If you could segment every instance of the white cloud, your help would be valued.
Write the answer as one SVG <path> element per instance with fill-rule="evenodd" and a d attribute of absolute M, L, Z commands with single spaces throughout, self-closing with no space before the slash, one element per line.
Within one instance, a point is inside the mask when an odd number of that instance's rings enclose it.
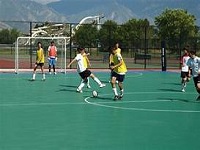
<path fill-rule="evenodd" d="M 43 4 L 47 4 L 52 2 L 61 1 L 59 0 L 30 0 L 33 1 Z"/>

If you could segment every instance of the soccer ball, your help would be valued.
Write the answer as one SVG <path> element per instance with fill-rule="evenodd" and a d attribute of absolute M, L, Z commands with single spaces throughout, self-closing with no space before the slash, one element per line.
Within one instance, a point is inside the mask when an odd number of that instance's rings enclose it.
<path fill-rule="evenodd" d="M 93 97 L 97 97 L 98 95 L 97 91 L 93 90 L 95 91 L 92 91 L 92 95 Z"/>

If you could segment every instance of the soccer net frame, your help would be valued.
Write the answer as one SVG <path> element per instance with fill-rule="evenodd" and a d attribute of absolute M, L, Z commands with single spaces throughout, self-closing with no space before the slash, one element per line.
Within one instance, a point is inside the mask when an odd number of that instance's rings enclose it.
<path fill-rule="evenodd" d="M 66 47 L 69 42 L 70 38 L 68 37 L 18 37 L 16 42 L 15 45 L 15 73 L 17 73 L 18 74 L 20 69 L 18 64 L 22 62 L 19 62 L 20 48 L 18 47 L 23 46 L 21 47 L 26 46 L 26 47 L 29 46 L 36 45 L 36 41 L 47 40 L 47 41 L 55 41 L 59 42 L 59 46 L 60 44 L 64 50 L 64 56 L 63 53 L 63 49 L 60 53 L 59 50 L 57 43 L 56 44 L 57 50 L 58 48 L 58 54 L 59 52 L 61 56 L 58 57 L 59 60 L 60 58 L 61 68 L 60 66 L 60 71 L 65 73 L 66 75 L 66 71 L 67 55 L 67 51 Z M 33 52 L 31 51 L 30 57 L 33 57 L 31 56 Z M 47 62 L 46 56 L 45 58 L 45 62 Z M 35 47 L 34 50 L 35 51 L 36 51 Z M 50 44 L 50 42 L 49 43 L 48 47 Z M 33 50 L 32 48 L 31 50 Z M 62 67 L 64 66 L 64 68 Z M 32 69 L 31 67 L 30 69 Z M 64 65 L 63 64 L 64 62 Z"/>

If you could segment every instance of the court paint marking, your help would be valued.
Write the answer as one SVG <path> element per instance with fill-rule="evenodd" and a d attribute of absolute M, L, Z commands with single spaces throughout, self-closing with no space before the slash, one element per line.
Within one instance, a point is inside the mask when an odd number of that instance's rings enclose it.
<path fill-rule="evenodd" d="M 122 110 L 140 111 L 157 112 L 165 112 L 182 113 L 200 113 L 200 110 L 182 110 L 176 109 L 178 110 L 162 109 L 139 108 L 134 107 L 128 108 L 130 107 L 117 106 L 107 105 L 105 104 L 109 104 L 126 103 L 139 103 L 137 102 L 144 103 L 148 102 L 150 103 L 155 102 L 153 103 L 158 102 L 165 102 L 178 101 L 180 100 L 175 100 L 171 99 L 167 100 L 168 99 L 164 100 L 153 100 L 137 101 L 125 101 L 121 100 L 123 101 L 109 102 L 92 102 L 88 100 L 92 97 L 88 97 L 84 99 L 85 102 L 91 105 L 103 107 Z M 154 94 L 158 94 L 165 93 L 170 94 L 168 93 L 173 94 L 177 94 L 177 92 L 130 92 L 128 93 L 124 93 L 127 94 L 142 94 L 147 93 L 152 94 L 150 93 Z M 112 95 L 110 94 L 102 94 L 102 96 L 105 95 Z M 196 93 L 186 93 L 188 94 L 192 94 L 192 95 Z M 186 94 L 185 92 L 184 94 Z M 196 103 L 198 103 L 197 101 Z"/>

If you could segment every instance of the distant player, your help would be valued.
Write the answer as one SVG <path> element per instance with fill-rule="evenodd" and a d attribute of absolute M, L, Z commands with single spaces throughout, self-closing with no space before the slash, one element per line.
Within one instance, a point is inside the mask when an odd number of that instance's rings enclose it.
<path fill-rule="evenodd" d="M 84 66 L 84 58 L 83 54 L 85 53 L 84 48 L 77 48 L 78 54 L 76 56 L 67 66 L 69 68 L 73 62 L 74 63 L 76 60 L 77 62 L 77 71 L 83 80 L 81 82 L 77 89 L 77 93 L 78 92 L 82 93 L 82 90 L 85 85 L 86 83 L 87 85 L 88 79 L 86 78 L 90 77 L 98 84 L 101 89 L 102 87 L 106 86 L 105 84 L 101 83 L 101 81 L 88 69 Z"/>
<path fill-rule="evenodd" d="M 123 59 L 121 54 L 119 53 L 118 52 L 116 48 L 113 48 L 112 52 L 113 58 L 113 65 L 110 66 L 111 71 L 112 69 L 111 76 L 111 85 L 113 90 L 114 96 L 114 100 L 117 100 L 122 98 L 124 93 L 123 82 L 125 78 L 125 75 L 127 71 L 126 65 Z M 116 86 L 116 81 L 118 81 L 118 86 L 120 90 L 120 94 L 118 94 Z"/>
<path fill-rule="evenodd" d="M 186 82 L 188 82 L 190 79 L 191 74 L 190 72 L 189 65 L 188 67 L 187 63 L 189 59 L 190 58 L 188 49 L 186 48 L 182 49 L 184 50 L 184 53 L 181 59 L 181 78 L 182 90 L 180 91 L 185 92 Z"/>
<path fill-rule="evenodd" d="M 43 50 L 41 42 L 38 42 L 38 48 L 36 52 L 36 61 L 34 69 L 33 74 L 32 80 L 34 81 L 36 76 L 36 70 L 38 66 L 40 66 L 42 74 L 42 80 L 45 80 L 44 65 L 44 50 Z"/>
<path fill-rule="evenodd" d="M 195 51 L 190 51 L 190 57 L 188 61 L 187 60 L 187 64 L 190 68 L 191 66 L 192 72 L 192 73 L 194 84 L 196 88 L 196 90 L 199 94 L 199 98 L 198 96 L 197 100 L 200 100 L 200 58 L 196 56 L 196 55 Z"/>
<path fill-rule="evenodd" d="M 55 75 L 56 74 L 55 65 L 56 65 L 57 57 L 57 49 L 55 45 L 54 41 L 51 41 L 51 43 L 49 47 L 48 48 L 48 53 L 49 67 L 49 74 L 51 74 L 51 67 L 53 67 L 53 71 Z"/>

